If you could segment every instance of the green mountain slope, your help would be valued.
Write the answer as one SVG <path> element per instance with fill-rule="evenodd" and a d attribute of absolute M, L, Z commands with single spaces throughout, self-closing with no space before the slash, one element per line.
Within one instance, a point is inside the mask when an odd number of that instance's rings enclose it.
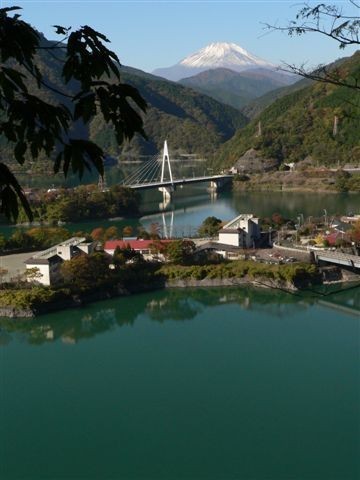
<path fill-rule="evenodd" d="M 254 99 L 275 89 L 288 85 L 294 81 L 295 77 L 283 74 L 279 72 L 264 70 L 266 69 L 257 69 L 245 71 L 240 73 L 224 68 L 218 68 L 205 71 L 194 76 L 180 80 L 179 83 L 192 88 L 200 92 L 208 95 L 224 103 L 239 109 Z"/>
<path fill-rule="evenodd" d="M 135 86 L 147 101 L 149 108 L 147 113 L 144 117 L 144 124 L 149 140 L 145 141 L 138 136 L 129 143 L 124 144 L 121 148 L 117 145 L 113 132 L 101 118 L 100 115 L 94 118 L 87 128 L 76 126 L 76 134 L 96 141 L 110 155 L 117 157 L 129 159 L 136 158 L 140 155 L 153 155 L 161 150 L 164 140 L 168 140 L 171 152 L 195 153 L 201 155 L 210 155 L 225 141 L 232 137 L 236 130 L 247 123 L 247 118 L 238 110 L 222 104 L 207 96 L 198 93 L 191 89 L 130 67 L 121 67 L 121 81 Z M 42 49 L 38 57 L 38 66 L 44 77 L 44 81 L 52 87 L 68 94 L 76 92 L 76 84 L 64 85 L 61 76 L 62 62 L 60 49 L 53 55 Z M 57 103 L 59 99 L 66 104 L 66 100 L 53 91 L 44 89 L 38 90 L 35 81 L 29 84 L 31 91 L 51 103 Z M 12 148 L 0 140 L 2 155 L 8 162 L 13 163 Z M 49 163 L 44 157 L 32 167 L 44 170 L 42 161 Z M 51 44 L 47 40 L 43 39 L 44 44 Z"/>
<path fill-rule="evenodd" d="M 308 79 L 302 79 L 291 85 L 277 88 L 266 93 L 256 98 L 249 102 L 240 109 L 243 114 L 250 119 L 252 119 L 259 115 L 259 114 L 278 99 L 302 89 L 312 84 L 312 81 Z"/>
<path fill-rule="evenodd" d="M 222 104 L 211 98 L 183 86 L 137 70 L 125 67 L 122 72 L 122 81 L 129 83 L 137 88 L 148 103 L 149 107 L 147 114 L 144 116 L 145 130 L 149 138 L 148 143 L 139 138 L 135 138 L 121 149 L 116 145 L 111 131 L 96 117 L 92 123 L 90 129 L 91 137 L 93 138 L 106 148 L 109 154 L 114 155 L 132 156 L 153 154 L 161 150 L 163 142 L 166 138 L 172 151 L 209 155 L 222 143 L 232 137 L 236 130 L 247 123 L 246 117 L 236 109 Z"/>
<path fill-rule="evenodd" d="M 312 83 L 275 101 L 247 126 L 236 133 L 233 138 L 221 147 L 214 161 L 219 166 L 232 166 L 249 148 L 254 148 L 265 157 L 277 158 L 281 162 L 298 162 L 306 158 L 316 165 L 334 165 L 340 163 L 360 163 L 360 92 L 348 88 L 320 83 Z M 344 61 L 338 67 L 340 75 L 344 78 L 360 78 L 360 51 Z M 338 116 L 338 132 L 333 135 L 334 116 Z M 262 135 L 258 136 L 258 122 L 261 122 Z"/>

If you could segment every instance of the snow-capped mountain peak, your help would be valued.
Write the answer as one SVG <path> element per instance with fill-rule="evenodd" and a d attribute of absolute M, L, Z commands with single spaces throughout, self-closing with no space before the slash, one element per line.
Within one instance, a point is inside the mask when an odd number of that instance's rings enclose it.
<path fill-rule="evenodd" d="M 250 53 L 240 46 L 234 43 L 220 42 L 216 42 L 208 45 L 194 53 L 188 56 L 172 67 L 157 69 L 153 73 L 162 76 L 171 80 L 178 80 L 181 78 L 192 76 L 209 69 L 220 68 L 227 68 L 236 71 L 241 71 L 252 68 L 266 68 L 275 69 L 274 65 Z"/>
<path fill-rule="evenodd" d="M 256 66 L 260 67 L 268 66 L 272 66 L 271 64 L 251 54 L 239 45 L 232 43 L 219 42 L 217 43 L 212 43 L 184 59 L 179 64 L 190 67 L 206 67 L 210 68 L 227 67 L 236 67 L 240 66 L 244 67 L 249 66 Z"/>

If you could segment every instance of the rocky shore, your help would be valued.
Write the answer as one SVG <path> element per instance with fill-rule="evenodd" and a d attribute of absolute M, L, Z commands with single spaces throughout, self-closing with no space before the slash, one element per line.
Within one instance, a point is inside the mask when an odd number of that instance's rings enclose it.
<path fill-rule="evenodd" d="M 168 288 L 202 288 L 221 287 L 252 286 L 262 288 L 268 288 L 286 291 L 290 293 L 298 291 L 302 287 L 290 282 L 285 282 L 281 280 L 275 280 L 264 277 L 255 279 L 248 277 L 240 278 L 205 278 L 200 280 L 191 278 L 185 279 L 169 279 L 164 282 L 155 282 L 150 285 L 142 285 L 137 288 L 126 289 L 121 286 L 116 286 L 82 294 L 73 295 L 66 299 L 47 302 L 35 307 L 22 308 L 13 306 L 6 306 L 0 307 L 0 318 L 5 317 L 13 319 L 32 319 L 40 315 L 46 314 L 72 308 L 81 308 L 88 304 L 103 300 L 153 291 Z"/>

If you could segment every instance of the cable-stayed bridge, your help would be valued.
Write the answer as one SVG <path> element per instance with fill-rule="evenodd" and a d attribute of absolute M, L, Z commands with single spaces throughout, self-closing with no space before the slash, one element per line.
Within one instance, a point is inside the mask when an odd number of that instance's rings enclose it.
<path fill-rule="evenodd" d="M 157 189 L 163 193 L 164 198 L 164 202 L 170 200 L 172 194 L 178 186 L 208 182 L 211 190 L 216 191 L 227 183 L 232 179 L 233 175 L 229 174 L 212 175 L 208 175 L 193 177 L 174 178 L 168 151 L 167 141 L 165 141 L 162 159 L 156 156 L 152 160 L 148 161 L 124 179 L 122 185 L 138 190 Z"/>

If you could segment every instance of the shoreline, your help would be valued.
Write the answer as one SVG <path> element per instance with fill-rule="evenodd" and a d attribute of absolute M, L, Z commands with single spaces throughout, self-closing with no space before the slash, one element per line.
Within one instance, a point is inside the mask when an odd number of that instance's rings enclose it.
<path fill-rule="evenodd" d="M 285 192 L 324 193 L 334 194 L 345 193 L 359 193 L 357 184 L 355 184 L 356 190 L 351 190 L 352 183 L 345 184 L 346 190 L 341 190 L 341 183 L 338 182 L 340 172 L 325 169 L 316 168 L 308 170 L 282 171 L 270 171 L 266 173 L 254 173 L 244 174 L 244 180 L 234 178 L 233 185 L 234 191 L 261 192 L 267 191 L 270 192 L 277 192 L 281 191 Z"/>
<path fill-rule="evenodd" d="M 238 278 L 205 278 L 200 280 L 191 278 L 187 279 L 173 279 L 160 282 L 131 289 L 125 289 L 117 285 L 109 288 L 94 292 L 88 292 L 81 294 L 73 294 L 66 299 L 45 303 L 36 307 L 22 307 L 6 306 L 0 307 L 0 318 L 7 318 L 15 321 L 20 320 L 33 320 L 43 315 L 64 310 L 75 308 L 81 308 L 93 303 L 114 298 L 118 298 L 145 293 L 153 291 L 173 289 L 196 288 L 240 287 L 249 287 L 265 289 L 274 289 L 292 295 L 307 291 L 309 285 L 297 286 L 292 282 L 286 282 L 282 280 L 272 280 L 267 277 L 255 279 L 247 277 L 242 277 Z M 355 281 L 345 277 L 334 281 L 324 281 L 320 284 L 328 287 L 332 285 L 348 285 L 353 288 Z"/>

